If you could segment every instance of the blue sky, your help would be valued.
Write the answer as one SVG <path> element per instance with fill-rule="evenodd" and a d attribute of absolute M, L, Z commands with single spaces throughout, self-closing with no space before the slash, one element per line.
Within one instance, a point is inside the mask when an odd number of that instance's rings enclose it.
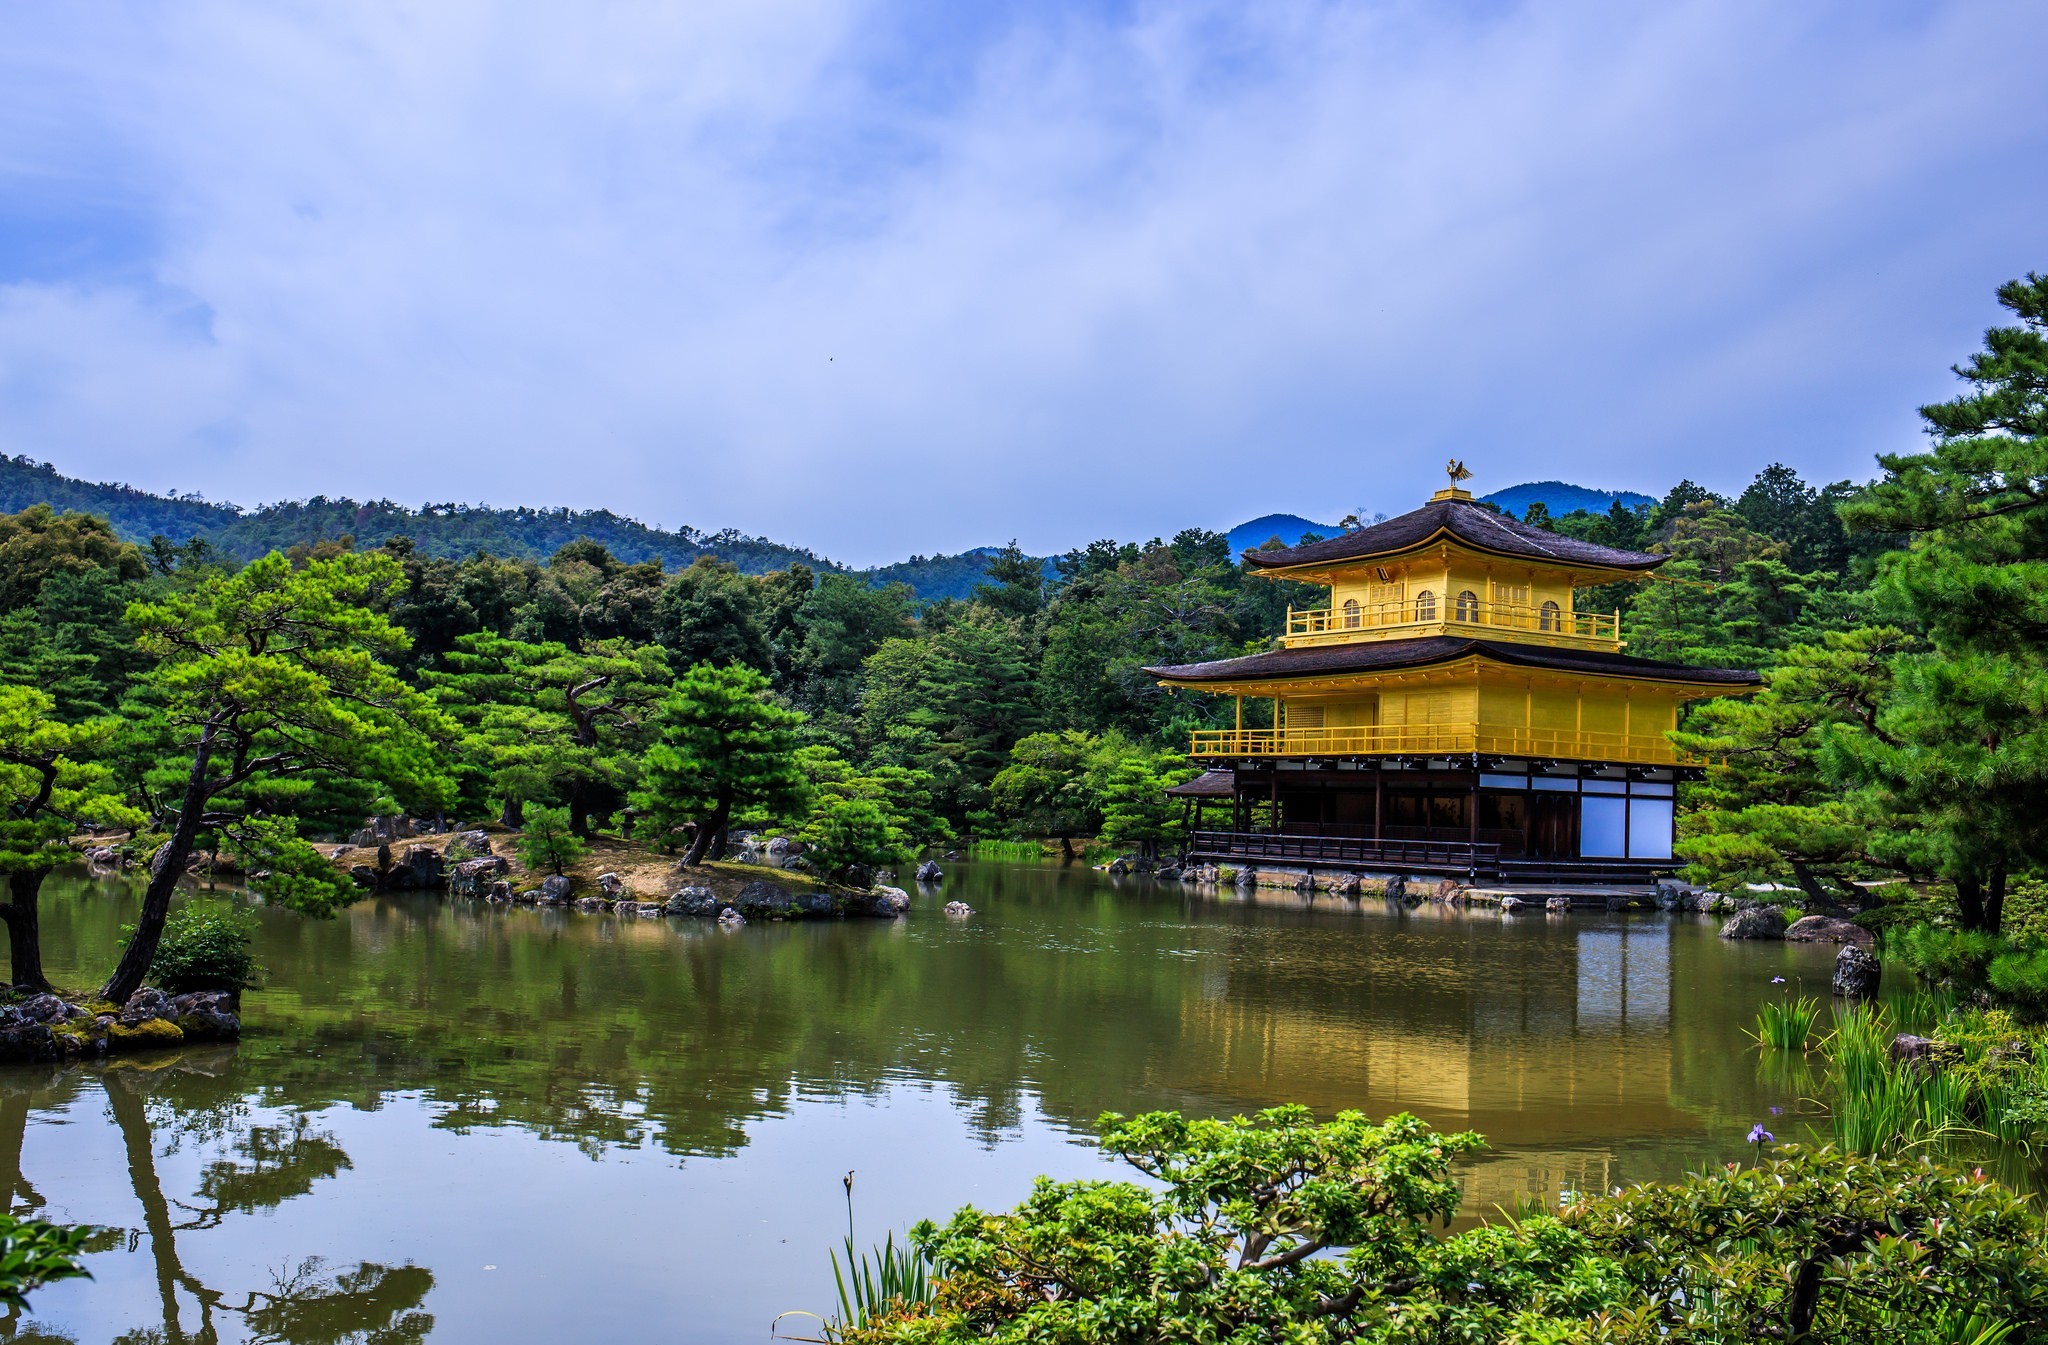
<path fill-rule="evenodd" d="M 1461 455 L 1482 489 L 1545 477 L 1655 492 L 1683 475 L 1729 491 L 1777 459 L 1818 480 L 1870 476 L 1874 454 L 1916 446 L 1915 405 L 1951 394 L 1951 366 L 1996 318 L 1995 285 L 2048 262 L 2048 83 L 2038 78 L 2048 7 L 2037 3 L 1261 4 L 891 3 L 308 4 L 304 2 L 18 5 L 0 32 L 0 446 L 80 475 L 251 503 L 314 494 L 609 507 L 661 525 L 740 526 L 860 564 L 1011 539 L 1039 552 L 1287 511 L 1322 517 L 1408 507 Z"/>

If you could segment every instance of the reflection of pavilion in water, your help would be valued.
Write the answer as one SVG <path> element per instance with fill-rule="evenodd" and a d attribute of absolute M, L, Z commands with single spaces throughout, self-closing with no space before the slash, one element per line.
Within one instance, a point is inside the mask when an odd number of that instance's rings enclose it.
<path fill-rule="evenodd" d="M 1446 919 L 1403 920 L 1386 940 L 1362 929 L 1354 977 L 1307 996 L 1269 965 L 1232 956 L 1227 972 L 1184 1003 L 1184 1046 L 1173 1088 L 1229 1101 L 1285 1098 L 1306 1103 L 1320 1114 L 1354 1108 L 1375 1117 L 1410 1110 L 1443 1129 L 1478 1129 L 1493 1148 L 1464 1170 L 1466 1210 L 1480 1213 L 1523 1194 L 1605 1188 L 1615 1182 L 1612 1136 L 1682 1141 L 1699 1133 L 1700 1120 L 1672 1102 L 1671 988 L 1673 943 L 1669 925 L 1658 921 L 1577 930 L 1501 927 L 1496 920 L 1449 914 Z"/>

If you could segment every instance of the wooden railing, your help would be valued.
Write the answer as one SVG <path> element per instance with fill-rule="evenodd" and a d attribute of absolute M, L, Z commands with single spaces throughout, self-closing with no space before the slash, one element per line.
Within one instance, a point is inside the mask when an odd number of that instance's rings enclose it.
<path fill-rule="evenodd" d="M 1190 756 L 1201 758 L 1291 757 L 1404 754 L 1419 755 L 1484 754 L 1669 765 L 1690 760 L 1662 734 L 1635 734 L 1455 724 L 1375 726 L 1287 729 L 1200 730 L 1192 733 Z"/>
<path fill-rule="evenodd" d="M 1436 840 L 1278 835 L 1262 833 L 1197 831 L 1192 835 L 1189 853 L 1194 858 L 1225 858 L 1242 861 L 1259 860 L 1282 864 L 1325 865 L 1463 872 L 1477 874 L 1491 873 L 1499 866 L 1500 848 L 1497 844 Z"/>
<path fill-rule="evenodd" d="M 1437 594 L 1432 600 L 1347 606 L 1301 611 L 1288 608 L 1286 637 L 1293 640 L 1377 633 L 1404 627 L 1469 626 L 1491 630 L 1522 632 L 1565 640 L 1620 644 L 1620 613 L 1606 614 L 1476 600 L 1460 604 L 1455 594 Z"/>

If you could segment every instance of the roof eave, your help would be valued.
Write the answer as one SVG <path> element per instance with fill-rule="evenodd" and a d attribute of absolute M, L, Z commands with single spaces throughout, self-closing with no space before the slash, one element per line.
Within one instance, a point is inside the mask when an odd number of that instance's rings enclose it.
<path fill-rule="evenodd" d="M 1570 570 L 1600 570 L 1622 575 L 1646 574 L 1662 566 L 1670 557 L 1641 553 L 1649 557 L 1644 563 L 1625 565 L 1607 562 L 1533 556 L 1485 546 L 1457 534 L 1447 527 L 1441 527 L 1421 540 L 1388 549 L 1308 561 L 1276 562 L 1261 558 L 1277 554 L 1248 549 L 1242 555 L 1243 561 L 1268 577 L 1283 577 L 1287 571 L 1328 569 L 1343 565 L 1363 564 L 1397 558 L 1425 550 L 1446 540 L 1476 552 L 1514 562 L 1543 564 Z"/>

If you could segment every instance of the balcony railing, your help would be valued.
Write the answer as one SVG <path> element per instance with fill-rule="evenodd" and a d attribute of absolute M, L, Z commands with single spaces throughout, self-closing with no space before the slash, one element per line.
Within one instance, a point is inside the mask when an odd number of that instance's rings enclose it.
<path fill-rule="evenodd" d="M 1289 607 L 1286 636 L 1291 641 L 1320 643 L 1323 637 L 1337 640 L 1403 628 L 1469 625 L 1491 631 L 1515 631 L 1572 642 L 1584 641 L 1618 645 L 1620 641 L 1620 614 L 1566 611 L 1556 606 L 1534 606 L 1473 600 L 1460 602 L 1455 595 L 1437 595 L 1434 599 L 1375 604 L 1355 603 L 1333 608 L 1298 611 Z"/>
<path fill-rule="evenodd" d="M 1364 755 L 1446 755 L 1480 753 L 1494 755 L 1645 764 L 1675 764 L 1691 761 L 1662 734 L 1631 734 L 1536 728 L 1465 725 L 1410 725 L 1285 729 L 1202 730 L 1192 734 L 1190 755 L 1197 758 L 1298 757 L 1334 757 Z"/>

